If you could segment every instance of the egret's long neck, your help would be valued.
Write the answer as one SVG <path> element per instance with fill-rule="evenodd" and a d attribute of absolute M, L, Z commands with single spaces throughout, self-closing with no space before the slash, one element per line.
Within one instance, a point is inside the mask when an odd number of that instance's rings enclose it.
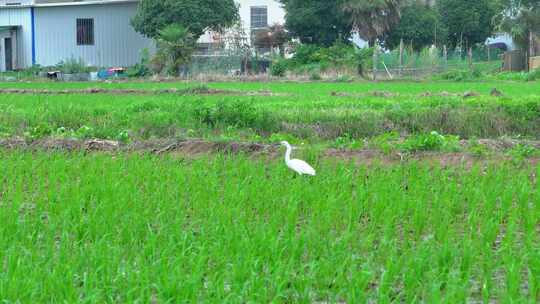
<path fill-rule="evenodd" d="M 292 148 L 290 145 L 287 145 L 286 148 L 287 148 L 285 156 L 285 161 L 288 162 L 291 160 L 291 156 Z"/>

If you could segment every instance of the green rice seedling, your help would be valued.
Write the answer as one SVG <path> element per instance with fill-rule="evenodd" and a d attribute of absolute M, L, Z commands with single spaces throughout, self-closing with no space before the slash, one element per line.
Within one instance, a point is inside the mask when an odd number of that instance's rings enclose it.
<path fill-rule="evenodd" d="M 397 165 L 377 164 L 366 166 L 340 160 L 318 159 L 314 162 L 319 174 L 316 178 L 295 178 L 280 160 L 221 154 L 196 158 L 126 154 L 116 155 L 0 151 L 0 301 L 8 303 L 79 302 L 95 303 L 112 302 L 308 302 L 503 302 L 507 301 L 536 302 L 540 293 L 538 279 L 540 275 L 537 225 L 540 214 L 540 191 L 534 177 L 540 173 L 539 166 L 517 167 L 507 163 L 446 168 L 415 162 Z M 300 150 L 301 156 L 309 159 L 309 151 Z"/>

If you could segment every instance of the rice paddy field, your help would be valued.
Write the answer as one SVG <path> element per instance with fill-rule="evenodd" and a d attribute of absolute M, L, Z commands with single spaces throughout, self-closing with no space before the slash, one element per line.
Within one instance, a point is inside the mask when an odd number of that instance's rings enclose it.
<path fill-rule="evenodd" d="M 82 83 L 0 83 L 0 303 L 535 303 L 540 302 L 540 85 L 533 82 L 489 82 L 467 83 L 433 82 L 333 83 L 174 83 L 152 82 Z M 283 164 L 282 151 L 276 144 L 284 139 L 299 147 L 294 156 L 308 161 L 317 171 L 317 177 L 298 177 Z"/>

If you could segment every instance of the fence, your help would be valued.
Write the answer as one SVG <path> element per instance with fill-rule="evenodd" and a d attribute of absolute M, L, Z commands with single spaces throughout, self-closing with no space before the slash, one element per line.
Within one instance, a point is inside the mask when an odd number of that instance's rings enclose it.
<path fill-rule="evenodd" d="M 374 61 L 375 72 L 371 69 L 371 73 L 377 79 L 423 78 L 453 70 L 463 70 L 473 68 L 478 70 L 487 71 L 500 70 L 503 65 L 503 52 L 498 49 L 481 47 L 468 52 L 459 50 L 449 50 L 432 48 L 417 52 L 410 49 L 403 48 L 399 50 L 379 52 Z M 260 57 L 243 55 L 231 52 L 225 53 L 211 53 L 195 55 L 191 63 L 186 67 L 184 76 L 195 77 L 202 75 L 228 76 L 262 74 L 266 73 L 270 64 L 270 60 Z M 356 67 L 348 65 L 343 67 L 331 67 L 329 71 L 319 68 L 319 73 L 329 75 L 333 73 L 339 75 L 356 73 Z"/>
<path fill-rule="evenodd" d="M 195 55 L 192 60 L 190 64 L 187 68 L 187 73 L 194 75 L 206 74 L 229 75 L 234 75 L 240 73 L 242 65 L 242 57 L 234 55 Z"/>
<path fill-rule="evenodd" d="M 420 52 L 402 48 L 397 50 L 386 52 L 381 52 L 374 55 L 374 63 L 372 73 L 375 79 L 388 78 L 392 79 L 399 78 L 423 78 L 453 70 L 475 69 L 483 71 L 487 71 L 500 70 L 502 67 L 503 51 L 499 49 L 483 47 L 467 51 L 457 49 L 457 50 L 438 49 L 434 48 L 426 49 Z"/>
<path fill-rule="evenodd" d="M 540 69 L 540 56 L 535 56 L 537 57 L 531 57 L 530 59 L 529 68 L 532 72 L 532 70 Z"/>

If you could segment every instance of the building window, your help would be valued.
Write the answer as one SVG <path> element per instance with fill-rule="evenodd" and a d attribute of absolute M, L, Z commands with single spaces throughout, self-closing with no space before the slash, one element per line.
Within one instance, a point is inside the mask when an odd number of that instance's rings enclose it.
<path fill-rule="evenodd" d="M 77 32 L 77 45 L 94 45 L 94 19 L 78 19 L 76 20 Z"/>
<path fill-rule="evenodd" d="M 255 7 L 251 7 L 251 28 L 253 29 L 264 28 L 268 27 L 268 8 L 265 6 L 259 6 Z"/>

